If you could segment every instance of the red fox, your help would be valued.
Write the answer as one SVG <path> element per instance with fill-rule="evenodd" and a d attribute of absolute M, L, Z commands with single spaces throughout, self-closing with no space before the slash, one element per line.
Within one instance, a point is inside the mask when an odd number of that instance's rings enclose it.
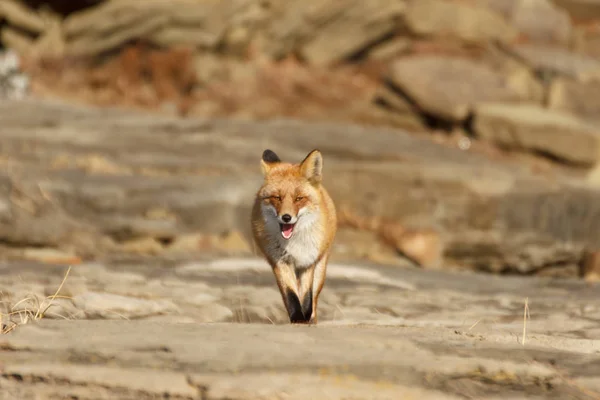
<path fill-rule="evenodd" d="M 331 248 L 337 229 L 337 219 L 334 203 L 322 184 L 323 159 L 319 150 L 312 150 L 300 164 L 285 163 L 272 151 L 268 149 L 262 153 L 261 166 L 264 178 L 263 186 L 258 190 L 252 212 L 252 230 L 256 244 L 271 266 L 280 292 L 291 323 L 317 323 L 317 306 L 319 295 L 325 283 L 326 269 Z"/>

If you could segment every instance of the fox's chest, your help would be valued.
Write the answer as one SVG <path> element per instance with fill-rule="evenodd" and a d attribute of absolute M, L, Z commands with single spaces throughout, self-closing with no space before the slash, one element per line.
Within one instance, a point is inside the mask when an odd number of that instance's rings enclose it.
<path fill-rule="evenodd" d="M 322 236 L 317 233 L 312 232 L 298 232 L 295 236 L 288 240 L 283 249 L 283 257 L 289 257 L 293 260 L 294 264 L 297 268 L 309 267 L 317 261 L 320 254 Z"/>
<path fill-rule="evenodd" d="M 318 259 L 320 255 L 323 236 L 322 232 L 318 229 L 300 229 L 296 230 L 291 238 L 286 240 L 282 237 L 278 225 L 276 230 L 274 229 L 269 232 L 272 239 L 268 253 L 273 257 L 274 261 L 281 261 L 288 264 L 292 264 L 297 268 L 304 268 L 313 265 Z"/>

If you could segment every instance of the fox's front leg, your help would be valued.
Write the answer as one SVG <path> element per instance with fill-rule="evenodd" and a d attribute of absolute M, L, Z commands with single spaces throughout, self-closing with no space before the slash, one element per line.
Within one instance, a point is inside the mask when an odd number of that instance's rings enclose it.
<path fill-rule="evenodd" d="M 279 262 L 272 266 L 272 267 L 282 299 L 291 323 L 307 323 L 310 318 L 310 314 L 307 319 L 304 312 L 307 309 L 312 310 L 312 295 L 303 297 L 299 296 L 298 284 L 298 280 L 293 266 Z M 305 304 L 307 298 L 310 304 Z"/>
<path fill-rule="evenodd" d="M 315 268 L 314 264 L 312 266 L 297 271 L 298 283 L 298 292 L 304 318 L 304 323 L 312 323 L 314 315 L 313 288 L 313 283 Z"/>
<path fill-rule="evenodd" d="M 312 287 L 311 293 L 312 295 L 312 316 L 311 323 L 317 324 L 317 309 L 319 296 L 322 290 L 325 283 L 327 263 L 328 263 L 329 254 L 325 254 L 314 266 L 314 272 L 312 282 L 311 281 Z"/>

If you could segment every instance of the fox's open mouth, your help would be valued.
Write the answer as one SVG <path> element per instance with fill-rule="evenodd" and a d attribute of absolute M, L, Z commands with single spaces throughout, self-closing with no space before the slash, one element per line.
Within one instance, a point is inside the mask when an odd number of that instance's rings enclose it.
<path fill-rule="evenodd" d="M 281 232 L 282 236 L 286 239 L 290 239 L 293 233 L 294 227 L 296 225 L 292 224 L 280 224 Z"/>

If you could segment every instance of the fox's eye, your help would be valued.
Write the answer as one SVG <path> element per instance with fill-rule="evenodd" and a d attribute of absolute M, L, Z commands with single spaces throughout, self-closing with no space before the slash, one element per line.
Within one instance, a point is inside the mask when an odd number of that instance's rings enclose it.
<path fill-rule="evenodd" d="M 295 200 L 298 201 L 300 201 L 304 199 L 304 197 L 302 196 L 297 196 Z"/>
<path fill-rule="evenodd" d="M 281 196 L 275 195 L 271 197 L 276 200 L 281 201 Z"/>

